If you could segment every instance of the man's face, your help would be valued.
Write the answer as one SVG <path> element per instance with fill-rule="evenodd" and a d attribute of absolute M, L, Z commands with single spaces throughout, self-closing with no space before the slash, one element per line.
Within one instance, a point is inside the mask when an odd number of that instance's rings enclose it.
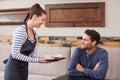
<path fill-rule="evenodd" d="M 87 50 L 91 49 L 93 45 L 92 46 L 92 42 L 90 36 L 89 36 L 86 34 L 84 34 L 82 40 L 82 48 Z"/>

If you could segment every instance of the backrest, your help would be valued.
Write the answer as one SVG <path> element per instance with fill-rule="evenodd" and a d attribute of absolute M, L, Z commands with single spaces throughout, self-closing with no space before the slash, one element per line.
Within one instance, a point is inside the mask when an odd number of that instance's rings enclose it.
<path fill-rule="evenodd" d="M 56 62 L 48 63 L 40 64 L 42 63 L 30 63 L 29 68 L 29 72 L 33 74 L 37 74 L 49 76 L 60 76 L 67 73 L 68 71 L 68 65 L 70 58 L 71 54 L 70 53 L 70 48 L 68 47 L 48 47 L 50 46 L 45 47 L 41 46 L 37 46 L 37 50 L 39 55 L 52 54 L 62 54 L 66 59 Z"/>
<path fill-rule="evenodd" d="M 3 64 L 3 60 L 7 59 L 9 56 L 11 48 L 11 45 L 7 44 L 4 44 L 0 43 L 0 70 L 3 71 L 5 66 L 5 64 Z"/>
<path fill-rule="evenodd" d="M 120 66 L 120 48 L 105 48 L 108 52 L 109 66 L 106 77 L 108 79 L 116 79 L 114 80 L 120 79 L 120 71 L 119 73 L 120 69 L 119 70 Z"/>

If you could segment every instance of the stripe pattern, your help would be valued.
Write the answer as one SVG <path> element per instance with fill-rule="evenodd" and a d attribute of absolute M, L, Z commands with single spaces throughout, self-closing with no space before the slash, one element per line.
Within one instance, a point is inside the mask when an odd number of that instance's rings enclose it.
<path fill-rule="evenodd" d="M 36 46 L 33 52 L 30 52 L 32 53 L 28 56 L 27 56 L 21 53 L 20 52 L 22 46 L 28 37 L 27 34 L 25 27 L 26 26 L 20 26 L 18 27 L 17 27 L 13 34 L 13 38 L 12 41 L 13 39 L 12 44 L 12 49 L 11 50 L 12 58 L 26 62 L 39 62 L 39 58 L 41 57 L 37 54 L 37 50 Z M 35 34 L 35 36 L 37 40 L 37 36 Z"/>

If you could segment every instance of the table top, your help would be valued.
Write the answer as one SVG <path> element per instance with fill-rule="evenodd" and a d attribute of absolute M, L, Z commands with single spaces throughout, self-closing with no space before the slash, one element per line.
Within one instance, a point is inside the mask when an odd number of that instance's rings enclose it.
<path fill-rule="evenodd" d="M 101 80 L 99 79 L 95 79 L 82 77 L 76 77 L 78 78 L 74 77 L 71 77 L 67 75 L 69 74 L 65 74 L 65 75 L 52 79 L 53 80 Z M 104 80 L 111 80 L 109 79 L 101 79 Z"/>

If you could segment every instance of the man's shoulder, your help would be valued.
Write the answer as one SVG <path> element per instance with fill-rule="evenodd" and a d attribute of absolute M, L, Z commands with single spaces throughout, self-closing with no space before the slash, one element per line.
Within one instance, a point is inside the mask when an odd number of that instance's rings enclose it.
<path fill-rule="evenodd" d="M 98 51 L 105 54 L 105 53 L 108 54 L 107 50 L 106 49 L 101 47 L 97 47 Z"/>
<path fill-rule="evenodd" d="M 76 47 L 74 51 L 74 52 L 81 53 L 85 52 L 85 49 L 84 49 L 80 47 Z"/>
<path fill-rule="evenodd" d="M 76 50 L 84 50 L 80 47 L 76 47 Z"/>

